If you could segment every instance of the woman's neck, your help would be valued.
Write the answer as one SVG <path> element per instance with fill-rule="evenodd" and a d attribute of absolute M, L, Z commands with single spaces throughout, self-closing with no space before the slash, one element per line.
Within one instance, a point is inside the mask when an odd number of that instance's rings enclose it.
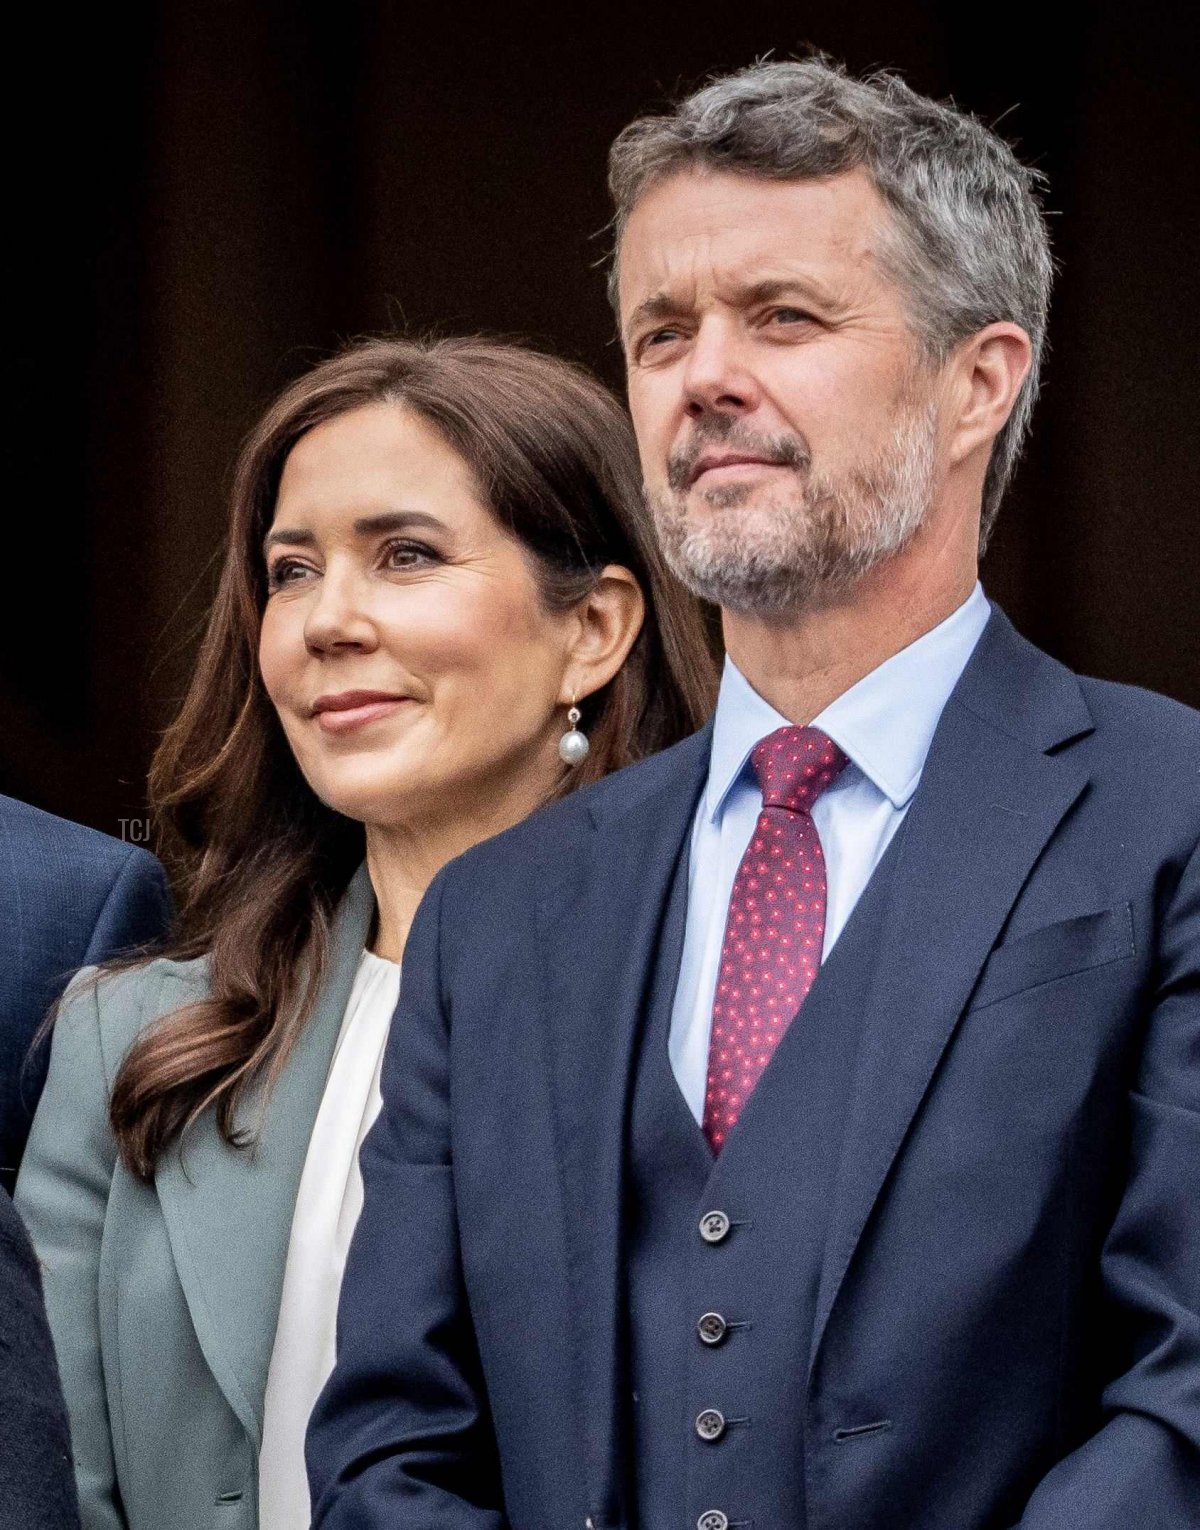
<path fill-rule="evenodd" d="M 376 955 L 399 963 L 417 907 L 437 872 L 451 860 L 477 844 L 522 820 L 545 801 L 548 787 L 542 782 L 529 782 L 526 789 L 511 794 L 499 793 L 500 801 L 481 804 L 477 813 L 460 809 L 452 819 L 416 823 L 366 826 L 367 866 L 377 904 L 376 934 L 370 946 Z"/>
<path fill-rule="evenodd" d="M 401 961 L 409 930 L 418 905 L 437 868 L 426 871 L 417 857 L 407 853 L 392 832 L 367 828 L 367 856 L 368 870 L 377 905 L 374 934 L 369 947 L 378 956 L 396 962 Z"/>

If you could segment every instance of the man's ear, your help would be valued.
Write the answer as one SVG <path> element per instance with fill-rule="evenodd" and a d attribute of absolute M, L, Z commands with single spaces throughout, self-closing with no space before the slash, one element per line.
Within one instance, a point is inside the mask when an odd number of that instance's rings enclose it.
<path fill-rule="evenodd" d="M 959 407 L 953 416 L 948 445 L 950 463 L 955 466 L 983 447 L 988 448 L 1009 418 L 1032 362 L 1032 346 L 1028 334 L 1019 326 L 1010 322 L 997 322 L 986 327 L 972 336 L 959 347 L 954 366 L 955 380 L 953 393 Z"/>
<path fill-rule="evenodd" d="M 595 585 L 575 609 L 576 624 L 568 649 L 560 705 L 570 705 L 573 699 L 581 700 L 599 690 L 615 676 L 625 661 L 641 629 L 645 614 L 645 601 L 640 585 L 632 573 L 622 566 L 613 564 L 605 567 Z"/>

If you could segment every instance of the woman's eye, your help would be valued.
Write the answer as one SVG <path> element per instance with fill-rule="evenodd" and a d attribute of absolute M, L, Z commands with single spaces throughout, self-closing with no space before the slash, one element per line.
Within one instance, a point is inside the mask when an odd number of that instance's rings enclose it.
<path fill-rule="evenodd" d="M 272 592 L 296 580 L 296 576 L 302 575 L 307 572 L 305 565 L 293 559 L 281 558 L 269 566 L 267 574 L 267 581 L 268 591 Z"/>
<path fill-rule="evenodd" d="M 420 544 L 405 541 L 389 544 L 384 553 L 384 560 L 388 568 L 399 571 L 405 571 L 416 568 L 435 560 L 436 556 L 432 550 Z"/>

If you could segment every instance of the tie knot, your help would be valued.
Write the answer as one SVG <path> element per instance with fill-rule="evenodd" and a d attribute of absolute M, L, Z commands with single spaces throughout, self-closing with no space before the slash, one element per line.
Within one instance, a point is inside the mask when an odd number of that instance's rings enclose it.
<path fill-rule="evenodd" d="M 752 765 L 762 790 L 764 806 L 785 808 L 791 811 L 810 811 L 818 796 L 833 782 L 848 763 L 847 756 L 829 736 L 817 728 L 792 726 L 780 728 L 759 742 L 751 754 Z"/>

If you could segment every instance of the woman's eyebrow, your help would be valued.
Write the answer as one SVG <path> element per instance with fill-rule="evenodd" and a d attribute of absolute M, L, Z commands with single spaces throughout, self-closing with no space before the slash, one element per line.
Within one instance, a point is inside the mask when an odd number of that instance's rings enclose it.
<path fill-rule="evenodd" d="M 357 519 L 352 523 L 355 534 L 363 536 L 376 535 L 384 532 L 414 529 L 444 531 L 448 529 L 444 522 L 430 513 L 413 510 L 400 510 Z"/>
<path fill-rule="evenodd" d="M 273 546 L 285 543 L 290 545 L 315 546 L 316 539 L 313 533 L 297 529 L 279 528 L 268 533 L 263 541 L 262 550 L 264 558 Z"/>
<path fill-rule="evenodd" d="M 401 510 L 355 519 L 352 528 L 356 535 L 365 537 L 393 531 L 416 529 L 447 531 L 445 523 L 429 513 L 415 510 Z M 297 546 L 314 547 L 318 538 L 310 531 L 283 527 L 270 531 L 264 539 L 262 547 L 263 557 L 267 555 L 271 548 L 282 543 Z"/>

